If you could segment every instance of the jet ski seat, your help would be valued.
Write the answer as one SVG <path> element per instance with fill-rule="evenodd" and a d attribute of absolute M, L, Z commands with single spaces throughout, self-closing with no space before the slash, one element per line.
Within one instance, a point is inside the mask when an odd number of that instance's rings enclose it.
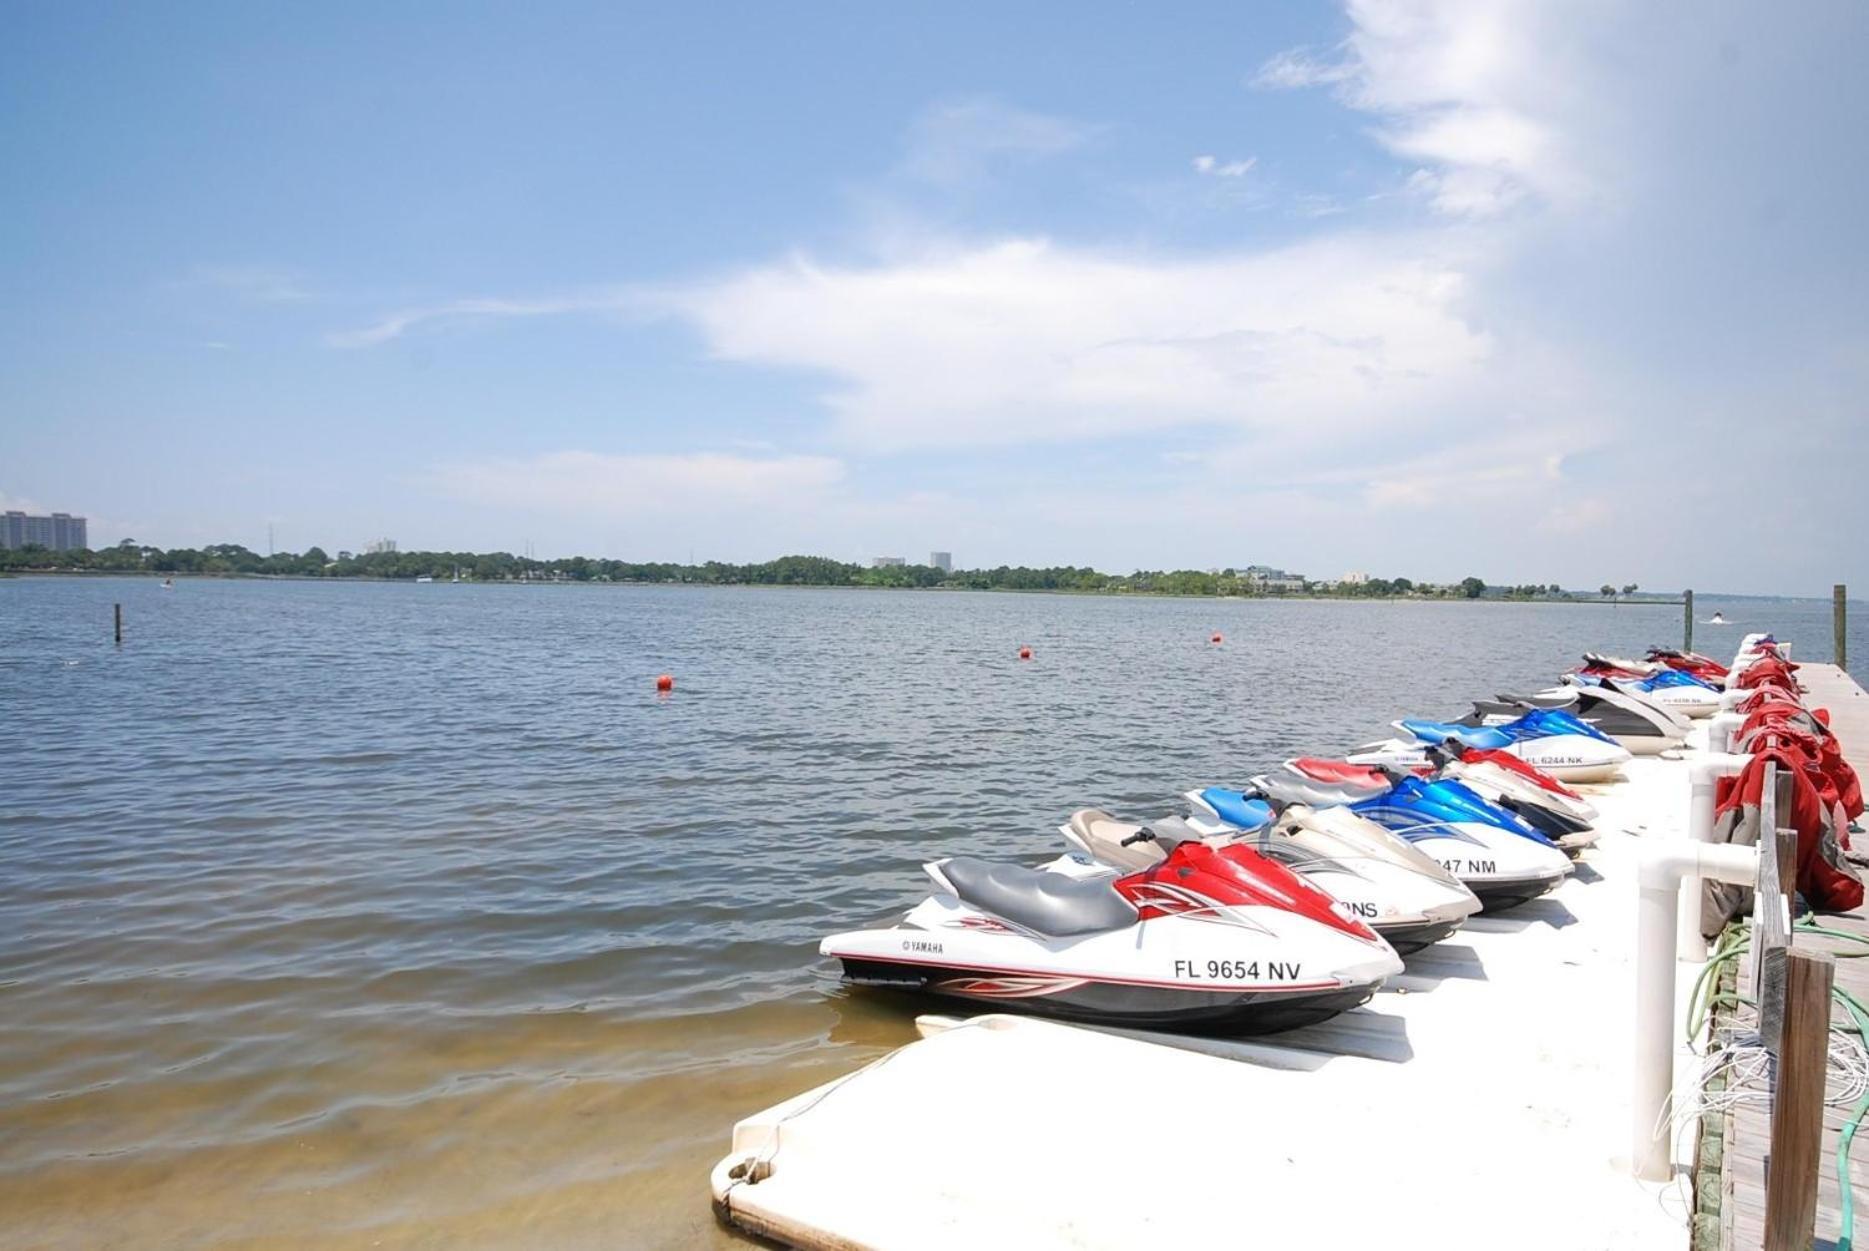
<path fill-rule="evenodd" d="M 1241 830 L 1250 831 L 1260 829 L 1274 818 L 1272 807 L 1253 795 L 1218 787 L 1207 787 L 1200 792 L 1200 798 L 1224 823 Z"/>
<path fill-rule="evenodd" d="M 1295 803 L 1318 809 L 1350 805 L 1365 801 L 1383 793 L 1388 787 L 1375 788 L 1365 785 L 1325 782 L 1286 774 L 1260 776 L 1252 779 L 1251 785 L 1268 799 L 1282 806 Z"/>
<path fill-rule="evenodd" d="M 961 900 L 991 914 L 1044 935 L 1061 938 L 1123 928 L 1137 921 L 1137 910 L 1105 879 L 1084 880 L 1010 864 L 963 857 L 940 861 L 940 870 Z"/>
<path fill-rule="evenodd" d="M 1127 871 L 1140 871 L 1161 863 L 1174 846 L 1184 841 L 1198 841 L 1202 836 L 1179 818 L 1170 816 L 1145 825 L 1122 821 L 1101 810 L 1082 809 L 1072 815 L 1068 824 L 1097 862 Z M 1152 834 L 1152 838 L 1124 843 L 1145 830 Z"/>
<path fill-rule="evenodd" d="M 1440 744 L 1453 737 L 1468 747 L 1484 750 L 1506 748 L 1514 741 L 1511 736 L 1494 727 L 1480 727 L 1454 722 L 1445 722 L 1413 718 L 1395 722 L 1396 726 L 1420 741 L 1432 744 Z"/>
<path fill-rule="evenodd" d="M 1390 785 L 1379 769 L 1370 765 L 1355 763 L 1347 760 L 1315 757 L 1298 757 L 1285 761 L 1287 771 L 1314 782 L 1361 785 L 1373 790 L 1386 789 Z"/>

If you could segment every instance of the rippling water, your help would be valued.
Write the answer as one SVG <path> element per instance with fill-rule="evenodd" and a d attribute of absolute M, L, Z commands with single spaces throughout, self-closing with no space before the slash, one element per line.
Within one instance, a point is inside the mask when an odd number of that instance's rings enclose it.
<path fill-rule="evenodd" d="M 1590 647 L 1626 652 L 1679 639 L 1679 607 L 1247 602 L 861 591 L 337 584 L 0 579 L 0 866 L 0 1243 L 29 1246 L 683 1246 L 730 1241 L 708 1217 L 704 1180 L 735 1119 L 911 1037 L 908 1010 L 841 992 L 814 952 L 821 933 L 908 906 L 920 895 L 919 861 L 952 853 L 1051 855 L 1060 819 L 1084 804 L 1151 816 L 1192 784 L 1240 778 L 1292 754 L 1377 737 L 1394 715 L 1457 712 L 1467 696 L 1536 685 Z M 1754 617 L 1812 659 L 1829 658 L 1827 603 L 1723 604 L 1735 627 L 1697 631 L 1701 648 L 1725 657 Z M 110 646 L 111 603 L 124 603 L 126 644 Z M 672 698 L 652 693 L 661 671 L 678 677 Z"/>

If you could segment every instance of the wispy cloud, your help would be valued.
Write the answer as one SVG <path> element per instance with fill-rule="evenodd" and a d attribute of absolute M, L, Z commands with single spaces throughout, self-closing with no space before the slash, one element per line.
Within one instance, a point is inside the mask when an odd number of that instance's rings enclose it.
<path fill-rule="evenodd" d="M 1202 175 L 1224 178 L 1241 178 L 1257 164 L 1257 157 L 1251 157 L 1240 160 L 1221 162 L 1213 155 L 1205 154 L 1194 157 L 1191 163 L 1194 170 Z"/>
<path fill-rule="evenodd" d="M 1334 58 L 1319 57 L 1311 48 L 1295 48 L 1280 52 L 1262 64 L 1248 80 L 1250 86 L 1262 89 L 1298 89 L 1344 82 L 1356 72 L 1355 63 L 1340 51 Z"/>
<path fill-rule="evenodd" d="M 250 266 L 204 266 L 195 270 L 181 285 L 218 290 L 244 302 L 255 303 L 288 303 L 309 299 L 313 294 L 296 275 L 284 270 Z"/>
<path fill-rule="evenodd" d="M 1096 125 L 1019 108 L 991 96 L 976 96 L 940 102 L 924 111 L 913 125 L 900 170 L 910 177 L 938 187 L 956 189 L 978 182 L 995 168 L 1013 162 L 1029 162 L 1067 153 L 1087 145 L 1100 130 Z"/>
<path fill-rule="evenodd" d="M 394 340 L 419 327 L 432 324 L 487 319 L 533 318 L 568 314 L 622 312 L 640 303 L 626 290 L 612 289 L 581 295 L 534 298 L 469 298 L 408 307 L 385 315 L 367 326 L 328 334 L 325 342 L 337 348 L 369 348 Z"/>

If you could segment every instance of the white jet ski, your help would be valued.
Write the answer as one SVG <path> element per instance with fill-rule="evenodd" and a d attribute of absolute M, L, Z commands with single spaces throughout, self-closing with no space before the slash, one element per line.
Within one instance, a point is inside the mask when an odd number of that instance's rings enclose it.
<path fill-rule="evenodd" d="M 1173 844 L 1155 867 L 1119 876 L 1076 876 L 969 858 L 948 859 L 923 866 L 937 891 L 891 927 L 837 934 L 823 940 L 820 953 L 840 959 L 847 983 L 931 994 L 1000 1011 L 1017 1010 L 1094 1023 L 1208 1033 L 1261 1033 L 1315 1023 L 1365 1002 L 1403 963 L 1367 925 L 1340 915 L 1331 897 L 1287 869 L 1242 847 L 1223 853 L 1196 840 Z"/>

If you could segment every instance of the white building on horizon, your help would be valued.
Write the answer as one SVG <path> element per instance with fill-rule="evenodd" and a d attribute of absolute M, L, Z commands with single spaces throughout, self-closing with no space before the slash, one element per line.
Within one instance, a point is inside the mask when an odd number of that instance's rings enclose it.
<path fill-rule="evenodd" d="M 1360 571 L 1351 571 L 1342 575 L 1338 582 L 1345 585 L 1364 585 L 1370 581 L 1370 574 Z"/>
<path fill-rule="evenodd" d="M 364 549 L 365 554 L 375 554 L 396 553 L 398 549 L 396 540 L 387 537 L 368 542 Z"/>
<path fill-rule="evenodd" d="M 871 568 L 905 567 L 907 562 L 905 557 L 897 556 L 876 556 L 871 559 Z"/>
<path fill-rule="evenodd" d="M 928 564 L 932 567 L 939 569 L 945 573 L 952 572 L 952 552 L 942 551 L 931 551 Z"/>
<path fill-rule="evenodd" d="M 19 510 L 7 510 L 0 518 L 0 549 L 18 549 L 34 545 L 52 551 L 88 549 L 88 523 L 86 517 L 57 512 L 48 515 L 31 515 Z"/>
<path fill-rule="evenodd" d="M 1242 575 L 1249 584 L 1264 590 L 1303 591 L 1307 581 L 1302 574 L 1288 572 L 1280 568 L 1257 565 L 1247 565 Z"/>

